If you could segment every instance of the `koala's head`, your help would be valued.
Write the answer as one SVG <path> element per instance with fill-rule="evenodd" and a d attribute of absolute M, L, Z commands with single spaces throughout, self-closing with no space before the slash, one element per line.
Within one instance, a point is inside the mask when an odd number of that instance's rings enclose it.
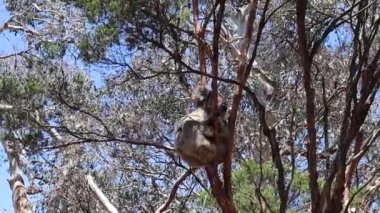
<path fill-rule="evenodd" d="M 195 102 L 196 106 L 196 107 L 200 107 L 209 112 L 212 110 L 213 103 L 211 102 L 213 101 L 211 97 L 211 91 L 206 88 L 203 88 L 198 86 L 192 93 L 192 95 L 191 99 Z M 227 105 L 222 96 L 218 95 L 217 102 L 218 100 L 217 107 L 218 111 L 221 113 L 223 113 L 227 111 Z"/>

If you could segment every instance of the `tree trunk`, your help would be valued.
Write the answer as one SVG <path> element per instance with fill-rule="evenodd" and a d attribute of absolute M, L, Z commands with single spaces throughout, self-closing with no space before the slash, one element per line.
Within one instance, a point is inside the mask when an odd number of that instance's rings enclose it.
<path fill-rule="evenodd" d="M 2 144 L 7 155 L 9 163 L 9 168 L 11 175 L 8 181 L 12 192 L 12 198 L 14 209 L 16 213 L 32 213 L 33 209 L 31 204 L 27 197 L 27 193 L 22 176 L 22 172 L 20 162 L 20 157 L 14 142 L 8 141 L 4 141 L 2 136 Z"/>

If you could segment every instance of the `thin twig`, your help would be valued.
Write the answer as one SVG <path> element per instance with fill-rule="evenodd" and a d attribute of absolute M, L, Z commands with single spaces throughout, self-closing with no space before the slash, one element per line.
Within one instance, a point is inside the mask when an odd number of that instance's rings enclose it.
<path fill-rule="evenodd" d="M 177 191 L 180 185 L 186 178 L 192 174 L 192 169 L 190 169 L 188 170 L 178 178 L 173 186 L 169 196 L 166 200 L 164 204 L 159 207 L 155 212 L 156 213 L 161 213 L 167 210 L 169 206 L 175 197 Z"/>

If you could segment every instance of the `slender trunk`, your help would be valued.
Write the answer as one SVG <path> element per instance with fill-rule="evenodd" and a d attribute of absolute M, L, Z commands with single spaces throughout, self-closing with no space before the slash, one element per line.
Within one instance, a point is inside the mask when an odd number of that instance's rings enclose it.
<path fill-rule="evenodd" d="M 215 198 L 223 213 L 233 213 L 237 212 L 236 208 L 233 202 L 233 200 L 230 200 L 223 190 L 223 185 L 218 176 L 216 167 L 210 166 L 206 166 L 205 169 L 211 186 L 212 192 Z"/>
<path fill-rule="evenodd" d="M 27 197 L 27 193 L 22 176 L 23 173 L 21 169 L 19 154 L 17 151 L 16 147 L 13 142 L 9 141 L 2 141 L 2 144 L 7 155 L 9 163 L 9 168 L 11 176 L 8 181 L 12 192 L 12 200 L 15 212 L 18 213 L 32 213 L 33 209 L 31 204 Z M 3 140 L 3 138 L 0 139 Z"/>
<path fill-rule="evenodd" d="M 346 206 L 347 205 L 350 198 L 349 196 L 350 194 L 351 185 L 352 181 L 352 178 L 357 167 L 359 162 L 359 157 L 351 162 L 349 166 L 346 170 L 346 174 L 344 189 L 344 199 L 343 197 L 344 202 L 344 206 Z M 354 151 L 353 156 L 357 155 L 359 153 L 363 143 L 363 132 L 359 132 L 357 136 L 356 137 Z"/>
<path fill-rule="evenodd" d="M 316 138 L 315 115 L 315 91 L 312 84 L 312 79 L 311 75 L 312 69 L 312 62 L 313 58 L 308 49 L 308 43 L 306 33 L 306 29 L 305 20 L 308 1 L 298 0 L 296 4 L 297 16 L 297 28 L 299 44 L 299 49 L 302 62 L 303 72 L 304 86 L 306 94 L 306 109 L 308 137 L 307 150 L 308 169 L 309 175 L 309 184 L 311 192 L 311 212 L 319 212 L 319 188 L 317 180 L 318 180 L 317 163 L 316 151 L 317 149 Z"/>

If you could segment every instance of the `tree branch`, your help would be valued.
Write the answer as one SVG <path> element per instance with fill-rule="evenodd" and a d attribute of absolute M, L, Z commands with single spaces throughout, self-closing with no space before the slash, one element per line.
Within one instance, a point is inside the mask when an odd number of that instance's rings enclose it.
<path fill-rule="evenodd" d="M 192 169 L 190 169 L 188 170 L 178 178 L 173 186 L 169 196 L 166 200 L 164 204 L 159 207 L 155 212 L 156 213 L 162 213 L 167 210 L 170 204 L 173 200 L 175 197 L 177 191 L 180 185 L 186 178 L 192 174 Z"/>
<path fill-rule="evenodd" d="M 344 205 L 348 204 L 349 199 L 348 195 L 349 196 L 351 185 L 352 177 L 358 165 L 360 159 L 358 158 L 355 160 L 351 161 L 351 162 L 346 170 L 346 173 L 344 189 Z M 363 144 L 363 136 L 364 138 L 363 132 L 360 131 L 356 137 L 354 149 L 354 155 L 357 155 L 359 152 Z"/>
<path fill-rule="evenodd" d="M 349 207 L 356 196 L 358 194 L 366 187 L 371 183 L 376 176 L 376 174 L 380 171 L 376 170 L 373 174 L 369 179 L 369 180 L 362 185 L 350 198 L 344 209 L 343 213 L 348 213 L 348 207 Z M 373 188 L 371 187 L 367 189 L 369 190 L 368 191 L 364 196 L 362 200 L 361 205 L 359 209 L 363 212 L 366 212 L 370 209 L 367 209 L 368 205 L 368 193 L 370 193 Z M 375 190 L 379 187 L 380 187 L 380 178 L 379 178 L 375 180 Z M 377 188 L 376 187 L 377 184 Z"/>
<path fill-rule="evenodd" d="M 225 187 L 225 192 L 232 200 L 231 183 L 231 169 L 232 149 L 234 141 L 235 133 L 235 125 L 237 117 L 237 114 L 242 96 L 242 89 L 239 85 L 235 90 L 233 98 L 231 110 L 229 114 L 228 121 L 229 130 L 230 134 L 228 139 L 227 152 L 224 162 L 225 167 L 223 172 L 225 183 L 227 187 Z M 239 60 L 239 64 L 237 70 L 237 80 L 241 85 L 245 85 L 247 78 L 244 74 L 246 69 L 247 61 L 247 52 L 249 48 L 251 42 L 253 31 L 253 25 L 255 20 L 258 1 L 256 0 L 251 0 L 249 7 L 249 12 L 244 40 L 240 50 Z"/>
<path fill-rule="evenodd" d="M 8 55 L 0 56 L 0 59 L 5 59 L 16 56 L 21 55 L 28 52 L 30 50 L 28 49 L 26 50 L 14 53 Z"/>
<path fill-rule="evenodd" d="M 91 175 L 86 175 L 86 178 L 90 188 L 93 193 L 101 204 L 108 212 L 113 213 L 118 213 L 118 211 L 115 207 L 107 198 L 104 194 L 99 188 L 94 181 Z"/>
<path fill-rule="evenodd" d="M 193 14 L 194 28 L 198 45 L 198 46 L 199 68 L 201 73 L 206 73 L 206 66 L 205 47 L 206 45 L 204 40 L 205 32 L 205 27 L 207 27 L 208 26 L 201 27 L 201 25 L 199 21 L 199 7 L 198 0 L 193 0 Z M 201 88 L 205 88 L 207 81 L 206 76 L 202 75 L 201 78 Z"/>

